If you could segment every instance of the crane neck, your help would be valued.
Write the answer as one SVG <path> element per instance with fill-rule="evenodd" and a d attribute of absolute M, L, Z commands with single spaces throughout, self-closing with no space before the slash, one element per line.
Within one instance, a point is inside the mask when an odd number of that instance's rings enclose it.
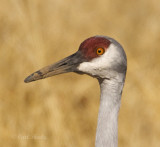
<path fill-rule="evenodd" d="M 100 100 L 100 104 L 98 118 L 98 122 L 96 136 L 96 141 L 95 146 L 98 147 L 117 147 L 118 145 L 118 113 L 120 108 L 121 100 L 121 96 L 124 82 L 123 80 L 119 82 L 118 83 L 116 79 L 100 79 L 99 81 L 101 93 Z"/>

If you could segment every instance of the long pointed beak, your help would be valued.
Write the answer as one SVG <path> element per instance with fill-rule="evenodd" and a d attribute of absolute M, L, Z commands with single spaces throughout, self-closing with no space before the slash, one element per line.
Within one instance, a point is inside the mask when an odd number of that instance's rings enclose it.
<path fill-rule="evenodd" d="M 42 79 L 56 75 L 69 72 L 78 72 L 77 66 L 84 61 L 86 60 L 82 57 L 81 51 L 80 53 L 79 51 L 74 54 L 63 59 L 56 63 L 45 67 L 33 73 L 27 77 L 24 81 L 26 83 Z"/>

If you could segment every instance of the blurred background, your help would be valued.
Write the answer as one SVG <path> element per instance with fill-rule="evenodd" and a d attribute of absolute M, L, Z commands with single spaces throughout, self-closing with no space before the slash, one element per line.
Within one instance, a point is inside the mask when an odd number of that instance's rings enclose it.
<path fill-rule="evenodd" d="M 72 0 L 68 1 L 60 0 L 0 0 L 0 83 L 0 147 L 92 147 L 94 146 L 99 104 L 100 89 L 97 80 L 85 75 L 79 75 L 72 73 L 65 74 L 31 83 L 25 84 L 23 81 L 25 77 L 44 66 L 55 62 L 77 51 L 80 43 L 87 38 L 96 35 L 106 35 L 114 38 L 122 44 L 126 52 L 128 59 L 128 68 L 125 86 L 123 91 L 121 108 L 119 118 L 119 147 L 160 147 L 160 141 L 160 65 L 160 1 L 154 0 L 129 0 L 131 1 L 123 0 L 119 1 L 113 0 L 103 0 L 99 1 L 95 0 Z"/>

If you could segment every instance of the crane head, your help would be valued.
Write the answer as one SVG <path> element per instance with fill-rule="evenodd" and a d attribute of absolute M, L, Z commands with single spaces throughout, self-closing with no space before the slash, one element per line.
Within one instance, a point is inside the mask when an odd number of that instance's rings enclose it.
<path fill-rule="evenodd" d="M 125 75 L 127 67 L 127 62 L 126 55 L 121 45 L 115 40 L 111 38 L 104 36 L 95 36 L 87 39 L 81 43 L 78 51 L 72 55 L 69 56 L 63 59 L 58 62 L 51 65 L 45 67 L 33 73 L 24 80 L 26 83 L 49 77 L 60 74 L 70 72 L 75 72 L 81 74 L 87 74 L 93 77 L 99 78 L 102 79 L 106 78 L 107 79 L 116 78 L 120 75 Z"/>

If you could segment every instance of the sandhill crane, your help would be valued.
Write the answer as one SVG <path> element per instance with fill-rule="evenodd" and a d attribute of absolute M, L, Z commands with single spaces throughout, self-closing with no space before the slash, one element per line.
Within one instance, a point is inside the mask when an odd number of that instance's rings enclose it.
<path fill-rule="evenodd" d="M 65 58 L 54 64 L 45 67 L 33 73 L 25 79 L 26 84 L 27 83 L 59 74 L 70 72 L 73 72 L 81 74 L 87 74 L 91 76 L 96 78 L 99 82 L 100 87 L 101 91 L 100 100 L 100 104 L 98 118 L 98 122 L 96 136 L 95 147 L 118 147 L 118 115 L 120 107 L 122 90 L 124 85 L 125 78 L 127 67 L 127 60 L 126 55 L 121 45 L 117 41 L 112 38 L 105 36 L 95 36 L 87 39 L 81 43 L 78 51 L 72 55 Z"/>

